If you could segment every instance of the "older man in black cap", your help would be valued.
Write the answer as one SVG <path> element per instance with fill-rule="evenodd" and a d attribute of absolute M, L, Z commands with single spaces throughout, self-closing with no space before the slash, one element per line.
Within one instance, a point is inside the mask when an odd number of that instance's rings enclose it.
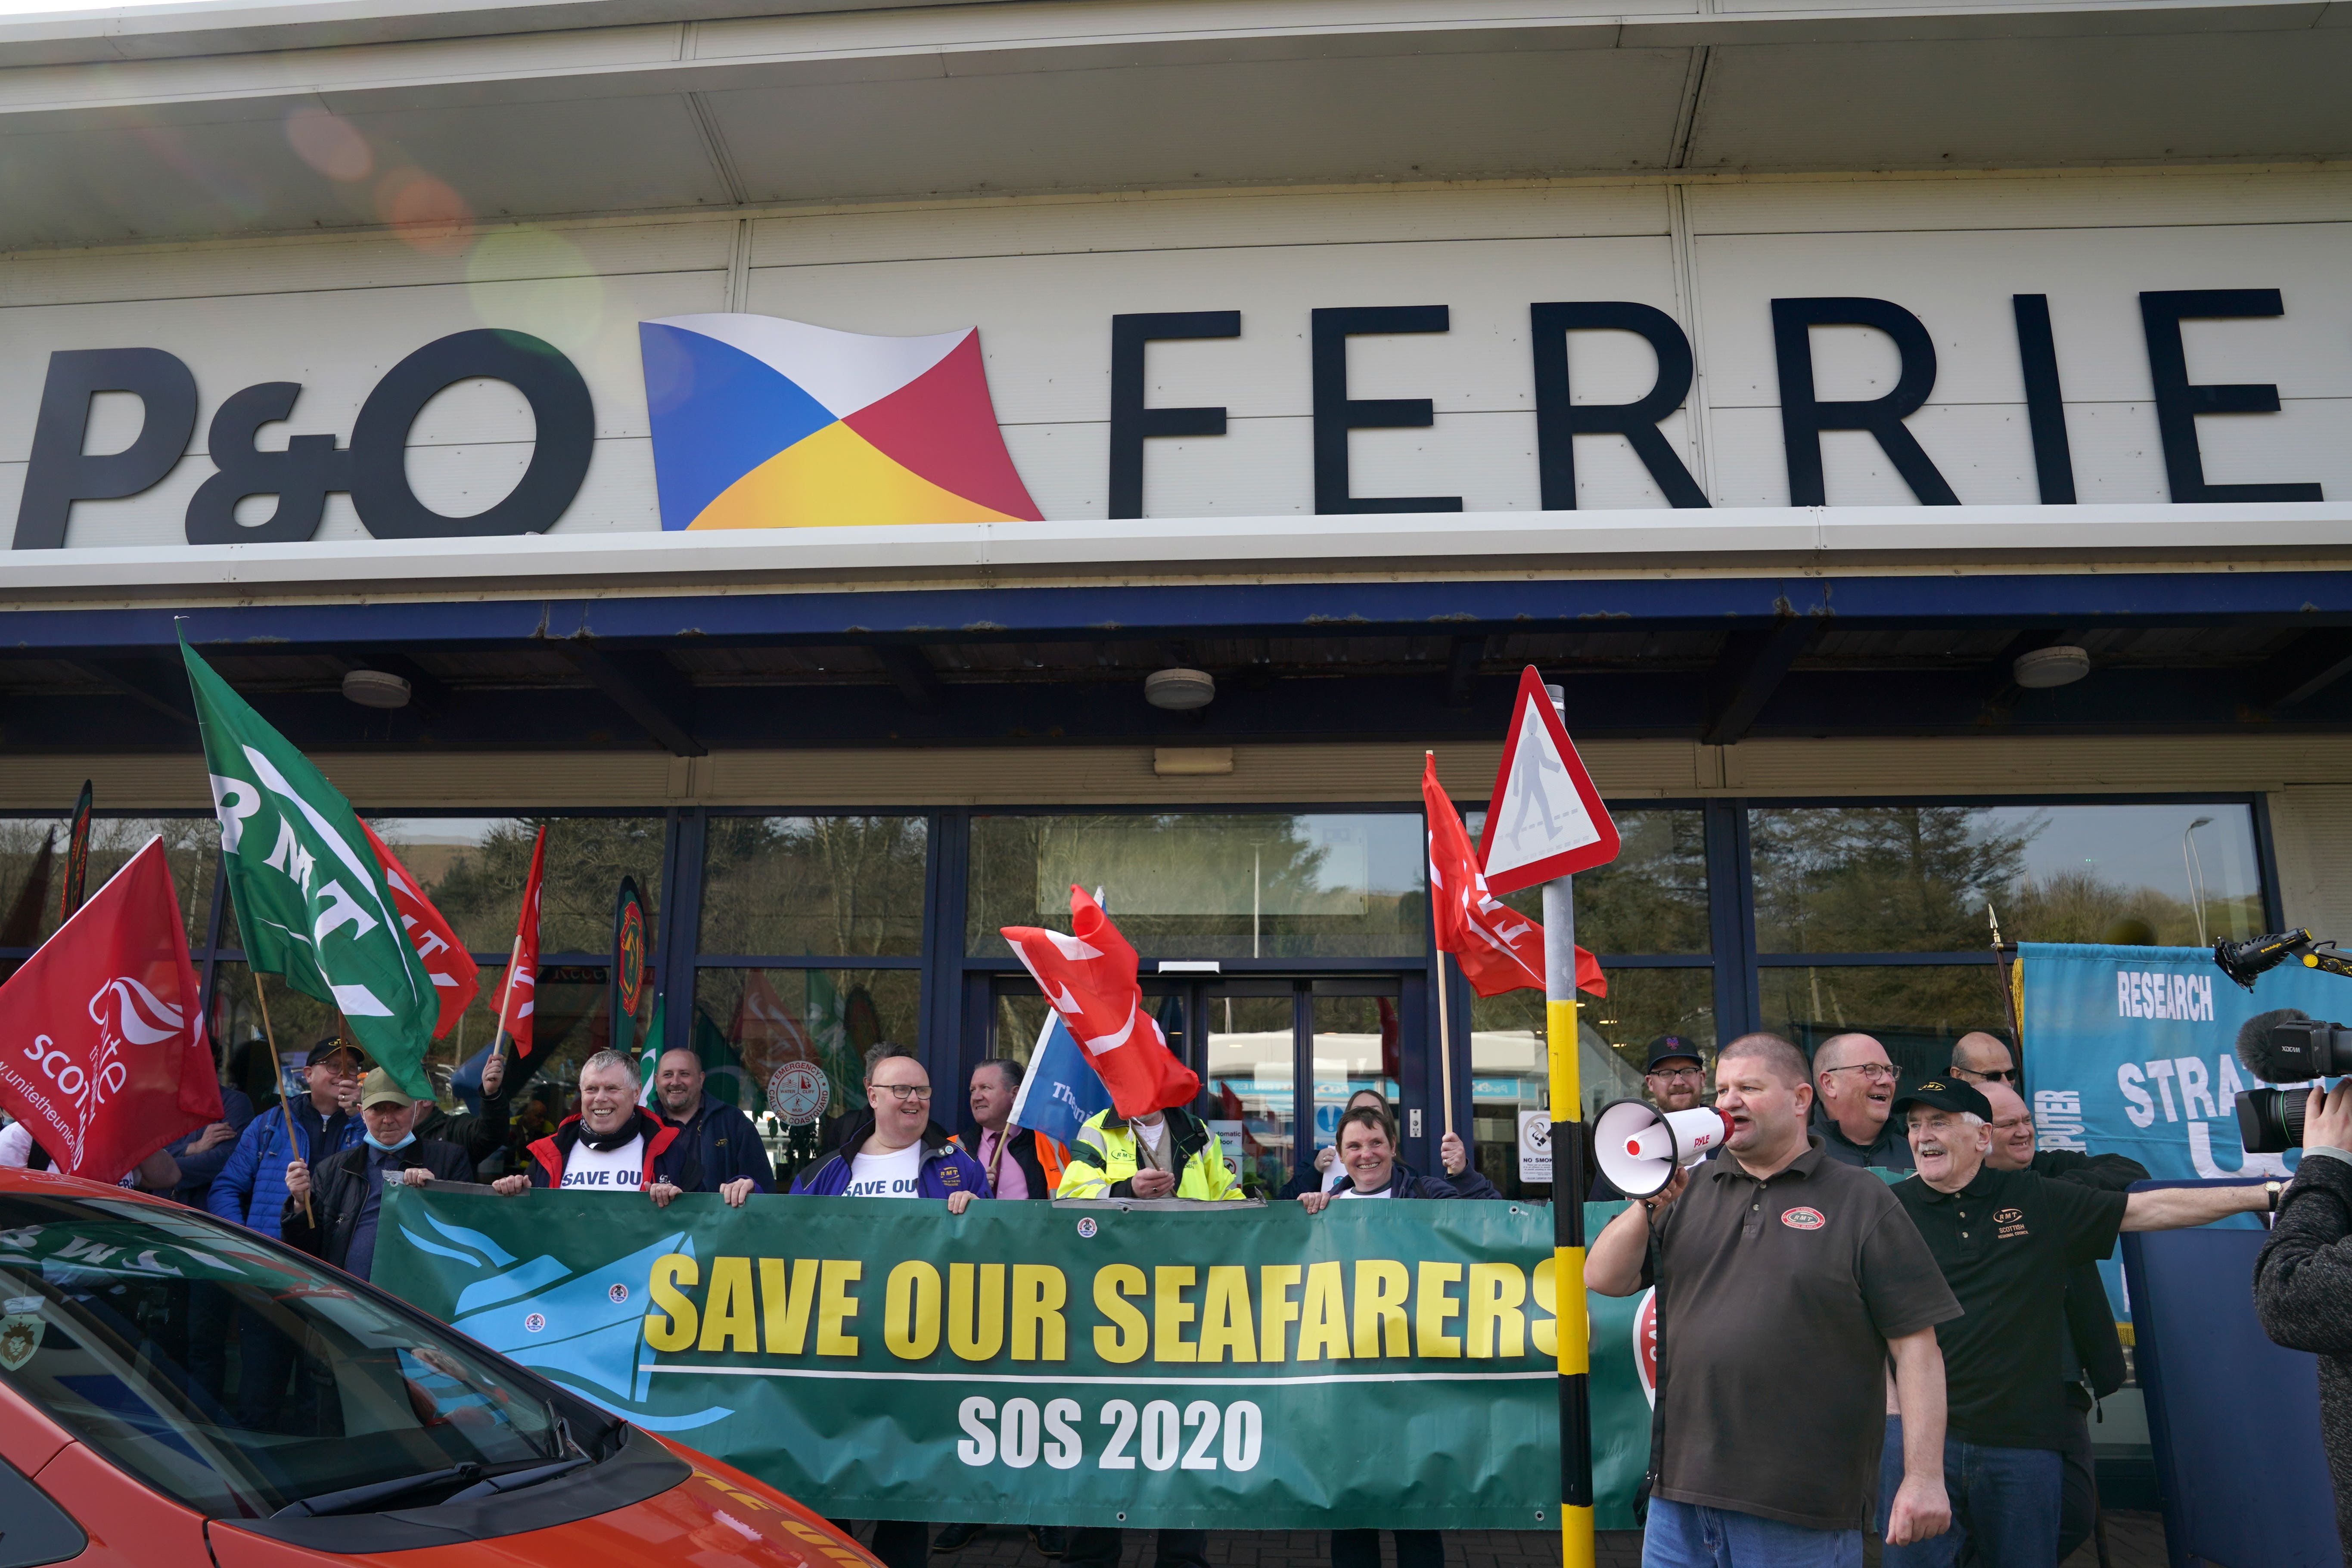
<path fill-rule="evenodd" d="M 1677 1035 L 1658 1036 L 1651 1042 L 1643 1081 L 1645 1096 L 1663 1114 L 1693 1109 L 1703 1103 L 1706 1070 L 1698 1048 Z M 1599 1169 L 1593 1142 L 1588 1138 L 1583 1142 L 1587 1202 L 1615 1201 L 1625 1196 Z"/>
<path fill-rule="evenodd" d="M 1944 1471 L 1954 1520 L 1950 1530 L 1926 1541 L 1885 1548 L 1883 1568 L 1950 1568 L 1970 1544 L 1980 1568 L 2047 1568 L 2058 1559 L 2063 1458 L 2073 1420 L 2052 1365 L 2064 1337 L 2064 1295 L 2074 1266 L 2108 1256 L 2120 1232 L 2186 1227 L 2271 1205 L 2275 1195 L 2262 1186 L 2166 1189 L 2125 1194 L 1990 1164 L 1992 1110 L 1981 1090 L 1958 1079 L 1933 1079 L 1899 1092 L 1891 1106 L 1893 1119 L 1906 1126 L 1917 1175 L 1893 1187 L 1964 1311 L 1938 1327 L 1948 1394 Z M 1882 1468 L 1882 1520 L 1902 1474 L 1901 1419 L 1890 1414 Z"/>

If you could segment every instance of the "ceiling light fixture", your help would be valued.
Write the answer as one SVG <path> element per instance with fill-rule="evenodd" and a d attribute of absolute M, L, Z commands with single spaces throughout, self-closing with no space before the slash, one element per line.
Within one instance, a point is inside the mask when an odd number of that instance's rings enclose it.
<path fill-rule="evenodd" d="M 2080 681 L 2091 671 L 2088 653 L 2079 646 L 2059 645 L 2022 653 L 2014 659 L 2012 677 L 2019 687 L 2030 689 L 2050 689 Z"/>
<path fill-rule="evenodd" d="M 1149 676 L 1144 682 L 1144 694 L 1147 701 L 1155 707 L 1174 711 L 1186 711 L 1203 708 L 1213 701 L 1216 693 L 1215 680 L 1208 672 L 1192 668 L 1179 668 L 1160 670 Z"/>
<path fill-rule="evenodd" d="M 342 678 L 341 690 L 346 699 L 360 706 L 382 710 L 396 710 L 406 706 L 411 700 L 412 689 L 409 680 L 389 672 L 362 668 L 347 671 Z"/>

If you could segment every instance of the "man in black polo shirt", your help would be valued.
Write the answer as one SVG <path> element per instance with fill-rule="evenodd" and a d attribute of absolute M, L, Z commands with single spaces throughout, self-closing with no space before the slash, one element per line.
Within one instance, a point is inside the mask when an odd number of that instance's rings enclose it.
<path fill-rule="evenodd" d="M 2167 1189 L 2126 1194 L 1990 1165 L 1992 1110 L 1981 1091 L 1964 1082 L 1930 1079 L 1897 1095 L 1893 1114 L 1906 1126 L 1917 1175 L 1891 1188 L 1926 1241 L 1966 1314 L 1941 1331 L 1948 1417 L 1943 1468 L 1953 1504 L 1953 1528 L 1930 1541 L 1897 1545 L 1890 1533 L 1883 1568 L 1949 1568 L 1971 1542 L 1979 1568 L 2047 1568 L 2057 1560 L 2063 1452 L 2073 1417 L 2053 1369 L 2066 1334 L 2063 1303 L 2074 1267 L 2109 1255 L 2120 1230 L 2146 1231 L 2189 1226 L 2269 1206 L 2263 1186 Z M 1903 1418 L 1887 1416 L 1885 1455 L 1908 1454 Z"/>
<path fill-rule="evenodd" d="M 1633 1204 L 1597 1236 L 1586 1259 L 1587 1288 L 1622 1297 L 1641 1287 L 1654 1231 L 1661 1349 L 1655 1412 L 1657 1467 L 1644 1535 L 1644 1568 L 1860 1568 L 1863 1530 L 1874 1511 L 1886 1363 L 1894 1362 L 1899 1406 L 1912 1421 L 1912 1453 L 1898 1489 L 1888 1539 L 1903 1542 L 1943 1532 L 1950 1518 L 1940 1473 L 1943 1374 L 1935 1326 L 1959 1315 L 1916 1229 L 1880 1178 L 1828 1158 L 1805 1128 L 1812 1095 L 1802 1054 L 1780 1037 L 1758 1033 L 1731 1041 L 1717 1055 L 1716 1106 L 1732 1121 L 1724 1157 L 1676 1173 L 1662 1194 Z"/>

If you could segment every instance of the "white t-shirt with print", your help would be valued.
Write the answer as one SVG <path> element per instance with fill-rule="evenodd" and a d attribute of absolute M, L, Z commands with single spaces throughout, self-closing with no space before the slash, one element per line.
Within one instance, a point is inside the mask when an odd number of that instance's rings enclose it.
<path fill-rule="evenodd" d="M 850 1182 L 842 1195 L 912 1198 L 919 1195 L 922 1154 L 919 1141 L 890 1154 L 858 1153 L 853 1158 Z"/>
<path fill-rule="evenodd" d="M 644 1157 L 644 1139 L 640 1136 L 608 1152 L 593 1150 L 584 1138 L 575 1142 L 569 1153 L 562 1182 L 562 1190 L 636 1192 L 641 1189 Z"/>

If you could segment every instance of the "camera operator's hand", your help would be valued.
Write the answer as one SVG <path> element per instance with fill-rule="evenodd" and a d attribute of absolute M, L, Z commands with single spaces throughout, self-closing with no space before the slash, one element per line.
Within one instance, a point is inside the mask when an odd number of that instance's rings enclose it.
<path fill-rule="evenodd" d="M 2317 1087 L 2310 1090 L 2306 1105 L 2304 1146 L 2320 1145 L 2352 1152 L 2352 1076 L 2341 1079 L 2333 1091 L 2325 1093 Z"/>

